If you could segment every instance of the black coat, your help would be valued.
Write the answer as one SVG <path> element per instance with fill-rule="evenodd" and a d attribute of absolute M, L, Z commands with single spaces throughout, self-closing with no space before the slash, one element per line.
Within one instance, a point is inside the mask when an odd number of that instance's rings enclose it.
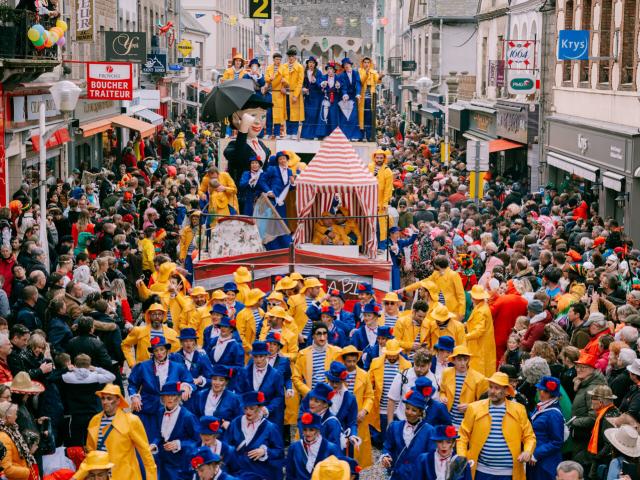
<path fill-rule="evenodd" d="M 49 320 L 48 324 L 47 333 L 48 340 L 52 351 L 56 353 L 66 352 L 67 343 L 73 338 L 73 333 L 70 328 L 66 317 L 55 316 Z"/>
<path fill-rule="evenodd" d="M 640 389 L 637 385 L 633 385 L 628 392 L 624 397 L 621 403 L 619 408 L 622 413 L 627 413 L 633 417 L 636 421 L 640 421 Z"/>
<path fill-rule="evenodd" d="M 97 336 L 103 343 L 111 359 L 114 360 L 120 364 L 125 360 L 122 350 L 122 336 L 121 331 L 124 326 L 122 321 L 118 322 L 114 321 L 114 319 L 105 313 L 94 311 L 87 315 L 98 321 L 105 323 L 115 323 L 119 327 L 113 331 L 101 331 L 97 332 Z M 110 371 L 113 369 L 103 367 Z"/>
<path fill-rule="evenodd" d="M 613 394 L 618 397 L 613 401 L 617 408 L 620 406 L 624 397 L 630 390 L 633 384 L 630 378 L 628 370 L 625 367 L 611 370 L 607 380 L 608 384 L 612 390 Z"/>
<path fill-rule="evenodd" d="M 67 352 L 71 357 L 72 361 L 77 355 L 84 353 L 91 357 L 91 364 L 105 369 L 109 371 L 113 371 L 112 360 L 102 340 L 92 335 L 81 335 L 70 340 L 67 345 Z"/>
<path fill-rule="evenodd" d="M 224 157 L 229 161 L 228 171 L 236 184 L 239 185 L 242 172 L 249 169 L 250 163 L 249 159 L 255 155 L 254 151 L 247 143 L 247 133 L 238 132 L 236 139 L 229 142 L 224 151 Z M 267 157 L 263 161 L 266 165 L 271 153 L 268 147 L 260 140 L 258 140 Z"/>

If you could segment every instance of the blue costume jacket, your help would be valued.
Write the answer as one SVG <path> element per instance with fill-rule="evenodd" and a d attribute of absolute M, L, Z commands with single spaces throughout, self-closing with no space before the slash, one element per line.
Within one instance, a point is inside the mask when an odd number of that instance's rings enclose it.
<path fill-rule="evenodd" d="M 190 480 L 192 476 L 190 461 L 196 446 L 200 440 L 198 432 L 198 422 L 195 416 L 185 408 L 181 407 L 178 414 L 178 419 L 171 433 L 168 438 L 161 438 L 161 436 L 151 439 L 151 444 L 157 445 L 158 451 L 154 456 L 158 469 L 158 478 L 163 479 Z M 163 447 L 163 443 L 176 440 L 180 440 L 180 450 L 176 452 L 165 451 Z M 160 432 L 164 413 L 160 411 L 156 418 L 158 432 Z"/>
<path fill-rule="evenodd" d="M 362 314 L 363 306 L 359 301 L 355 303 L 353 307 L 352 314 L 355 323 L 354 328 L 356 328 L 360 327 L 360 326 L 363 321 Z M 373 298 L 367 303 L 371 303 L 374 304 L 376 303 L 374 298 Z"/>
<path fill-rule="evenodd" d="M 312 82 L 309 78 L 307 69 L 305 68 L 303 84 L 303 88 L 308 89 L 309 93 L 304 96 L 305 122 L 304 120 L 301 136 L 302 138 L 311 139 L 315 138 L 317 130 L 322 101 L 324 96 L 320 85 L 324 79 L 322 72 L 316 68 L 313 75 L 315 81 Z"/>
<path fill-rule="evenodd" d="M 289 448 L 287 454 L 286 480 L 310 480 L 312 472 L 309 472 L 306 467 L 308 457 L 303 444 L 302 439 L 293 443 Z M 339 446 L 322 438 L 320 445 L 314 464 L 314 468 L 317 463 L 333 455 L 339 458 L 342 454 Z"/>
<path fill-rule="evenodd" d="M 273 367 L 282 374 L 283 378 L 284 386 L 285 390 L 289 390 L 292 389 L 292 379 L 291 381 L 292 373 L 290 358 L 280 355 L 275 358 Z"/>
<path fill-rule="evenodd" d="M 239 185 L 239 196 L 238 194 L 239 201 L 242 205 L 241 210 L 242 215 L 253 216 L 253 208 L 256 201 L 262 193 L 267 193 L 268 189 L 265 180 L 266 175 L 264 171 L 260 172 L 257 182 L 252 187 L 250 184 L 251 176 L 251 172 L 248 170 L 242 173 Z"/>
<path fill-rule="evenodd" d="M 205 389 L 210 387 L 211 381 L 211 376 L 213 369 L 212 365 L 206 354 L 199 350 L 195 350 L 191 362 L 185 359 L 183 349 L 176 352 L 170 353 L 169 358 L 173 361 L 184 364 L 192 375 L 193 379 L 203 376 L 206 381 L 205 385 L 197 388 L 199 389 Z"/>
<path fill-rule="evenodd" d="M 210 390 L 202 390 L 197 392 L 194 403 L 193 413 L 199 418 L 205 415 L 209 415 L 217 417 L 222 420 L 230 422 L 242 414 L 241 402 L 240 397 L 228 389 L 224 389 L 221 399 L 213 412 L 205 412 L 206 403 Z"/>
<path fill-rule="evenodd" d="M 234 339 L 233 341 L 229 340 L 222 354 L 217 361 L 214 357 L 215 347 L 217 344 L 219 337 L 215 337 L 211 343 L 211 348 L 208 355 L 212 365 L 222 365 L 228 369 L 238 370 L 244 367 L 244 350 L 242 346 L 242 343 Z M 236 384 L 237 376 L 234 374 L 226 387 L 234 391 L 236 390 Z"/>
<path fill-rule="evenodd" d="M 321 85 L 321 90 L 322 98 L 318 115 L 318 124 L 315 133 L 317 137 L 322 138 L 329 135 L 338 126 L 339 120 L 339 108 L 338 103 L 341 99 L 341 95 L 340 91 L 338 78 L 335 76 L 331 79 L 328 75 L 323 78 L 323 82 L 326 82 L 324 86 Z"/>
<path fill-rule="evenodd" d="M 351 140 L 360 140 L 363 135 L 359 125 L 358 104 L 357 96 L 361 95 L 361 83 L 358 71 L 354 69 L 351 72 L 351 80 L 345 70 L 337 77 L 341 87 L 340 96 L 342 97 L 346 95 L 349 97 L 349 101 L 353 101 L 353 108 L 348 119 L 341 110 L 339 113 L 339 124 L 346 137 Z"/>
<path fill-rule="evenodd" d="M 557 466 L 562 460 L 562 447 L 564 443 L 564 419 L 560 410 L 559 401 L 556 401 L 542 411 L 537 411 L 532 415 L 531 420 L 533 429 L 536 436 L 536 447 L 533 455 L 537 461 L 534 466 L 527 465 L 527 479 L 532 480 L 540 480 L 554 478 Z"/>
<path fill-rule="evenodd" d="M 351 338 L 349 343 L 354 346 L 359 350 L 363 352 L 369 345 L 369 341 L 366 332 L 366 325 L 362 324 L 360 327 L 355 330 Z M 377 342 L 373 344 L 377 346 Z"/>
<path fill-rule="evenodd" d="M 418 458 L 418 462 L 416 467 L 414 479 L 436 479 L 435 464 L 435 452 L 421 454 Z M 461 474 L 455 476 L 450 480 L 470 480 L 472 479 L 470 466 L 468 464 Z M 553 478 L 552 476 L 547 478 Z"/>
<path fill-rule="evenodd" d="M 287 170 L 287 183 L 284 182 L 281 173 L 280 168 L 277 164 L 269 166 L 266 170 L 266 174 L 265 183 L 267 191 L 272 191 L 276 198 L 271 198 L 274 207 L 280 216 L 283 218 L 287 217 L 286 210 L 286 205 L 277 205 L 276 200 L 284 190 L 286 186 L 290 184 L 293 173 L 289 167 Z M 296 186 L 292 185 L 288 188 L 290 192 L 294 190 Z"/>
<path fill-rule="evenodd" d="M 241 424 L 243 416 L 239 416 L 232 422 L 224 439 L 234 451 L 229 467 L 230 473 L 243 480 L 277 480 L 282 479 L 282 467 L 284 463 L 284 445 L 280 428 L 267 420 L 262 420 L 250 442 L 245 443 L 245 437 L 242 431 Z M 250 451 L 263 446 L 267 448 L 267 460 L 252 460 L 246 455 Z"/>
<path fill-rule="evenodd" d="M 339 445 L 342 431 L 342 426 L 339 420 L 328 408 L 322 417 L 321 436 L 334 444 Z M 300 410 L 299 418 L 303 412 L 309 411 L 309 400 L 308 395 L 301 401 Z"/>
<path fill-rule="evenodd" d="M 213 325 L 209 325 L 204 329 L 203 334 L 203 350 L 208 353 L 210 352 L 213 347 L 214 343 L 212 343 L 216 340 L 217 336 L 212 337 L 211 332 L 213 328 Z M 232 335 L 235 340 L 240 343 L 242 341 L 236 329 Z"/>
<path fill-rule="evenodd" d="M 451 417 L 446 405 L 439 401 L 432 398 L 428 400 L 426 409 L 425 410 L 424 421 L 425 421 L 432 426 L 443 425 L 451 425 L 452 423 Z"/>
<path fill-rule="evenodd" d="M 240 394 L 250 391 L 260 391 L 264 393 L 266 400 L 265 406 L 269 412 L 268 420 L 277 425 L 282 425 L 284 420 L 284 380 L 280 372 L 267 364 L 265 375 L 259 388 L 255 389 L 253 383 L 254 364 L 251 359 L 246 367 L 238 372 L 237 391 Z"/>
<path fill-rule="evenodd" d="M 419 455 L 425 452 L 434 452 L 436 446 L 432 439 L 434 428 L 424 421 L 421 421 L 417 427 L 414 436 L 408 447 L 406 446 L 403 437 L 403 430 L 406 420 L 394 421 L 388 426 L 385 436 L 383 448 L 383 455 L 389 455 L 392 459 L 391 475 L 390 480 L 413 480 L 417 478 L 415 474 L 415 466 Z"/>

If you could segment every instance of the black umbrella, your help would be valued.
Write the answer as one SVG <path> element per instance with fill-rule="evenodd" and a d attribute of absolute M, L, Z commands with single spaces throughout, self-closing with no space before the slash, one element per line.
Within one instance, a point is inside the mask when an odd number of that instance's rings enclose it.
<path fill-rule="evenodd" d="M 237 79 L 235 80 L 227 81 L 215 87 L 203 102 L 201 117 L 203 121 L 207 122 L 222 121 L 229 116 L 243 107 L 254 93 L 254 82 L 250 79 Z"/>

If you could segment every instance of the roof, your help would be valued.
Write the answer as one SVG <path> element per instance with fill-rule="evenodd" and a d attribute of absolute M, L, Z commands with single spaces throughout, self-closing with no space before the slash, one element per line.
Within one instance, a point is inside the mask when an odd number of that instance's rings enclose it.
<path fill-rule="evenodd" d="M 183 9 L 180 18 L 181 29 L 182 28 L 193 32 L 200 33 L 206 36 L 209 36 L 210 32 L 189 12 Z"/>
<path fill-rule="evenodd" d="M 296 180 L 296 184 L 309 184 L 333 186 L 348 186 L 377 185 L 377 181 L 370 172 L 340 128 L 336 128 L 329 136 L 325 138 L 316 154 Z"/>
<path fill-rule="evenodd" d="M 428 0 L 426 16 L 418 15 L 414 14 L 413 22 L 425 21 L 426 19 L 439 18 L 470 18 L 474 17 L 478 9 L 479 0 Z"/>

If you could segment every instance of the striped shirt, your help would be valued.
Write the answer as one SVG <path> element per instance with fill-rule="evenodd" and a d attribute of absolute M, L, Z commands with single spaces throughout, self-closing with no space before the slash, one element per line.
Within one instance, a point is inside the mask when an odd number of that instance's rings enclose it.
<path fill-rule="evenodd" d="M 164 333 L 162 329 L 157 330 L 153 329 L 151 329 L 150 332 L 150 338 L 152 339 L 158 337 L 163 337 L 164 335 Z"/>
<path fill-rule="evenodd" d="M 386 328 L 387 327 L 392 328 L 394 327 L 397 320 L 397 316 L 392 317 L 392 316 L 385 315 L 384 320 Z"/>
<path fill-rule="evenodd" d="M 388 394 L 394 379 L 396 375 L 399 371 L 399 362 L 393 363 L 385 362 L 384 366 L 383 383 L 382 393 L 381 397 L 380 406 L 380 414 L 387 414 Z"/>
<path fill-rule="evenodd" d="M 458 428 L 463 420 L 464 414 L 458 410 L 459 403 L 459 399 L 464 382 L 466 378 L 466 374 L 460 374 L 456 372 L 455 378 L 456 382 L 456 387 L 452 407 L 450 412 L 452 420 L 452 424 Z"/>
<path fill-rule="evenodd" d="M 346 384 L 347 382 L 347 387 L 349 392 L 354 393 L 355 382 L 356 378 L 356 370 L 352 371 L 354 372 L 349 372 L 347 375 Z"/>
<path fill-rule="evenodd" d="M 439 292 L 438 295 L 438 302 L 442 304 L 442 305 L 446 305 L 445 300 L 445 298 L 443 292 Z"/>
<path fill-rule="evenodd" d="M 259 338 L 262 327 L 263 319 L 258 308 L 252 311 L 252 313 L 255 321 L 256 329 L 256 339 L 258 339 Z"/>
<path fill-rule="evenodd" d="M 506 403 L 500 405 L 489 405 L 489 412 L 491 419 L 491 428 L 488 436 L 483 446 L 478 459 L 478 470 L 493 475 L 504 475 L 511 476 L 513 467 L 513 459 L 511 453 L 505 440 L 502 428 L 503 418 L 506 413 Z"/>
<path fill-rule="evenodd" d="M 302 331 L 302 335 L 308 338 L 311 333 L 312 325 L 313 322 L 308 318 L 307 317 L 307 321 Z M 305 296 L 305 300 L 307 308 L 307 309 L 313 304 L 314 300 L 310 298 Z"/>
<path fill-rule="evenodd" d="M 98 434 L 98 439 L 97 443 L 98 449 L 102 451 L 106 451 L 106 441 L 105 437 L 104 437 L 112 422 L 114 417 L 112 416 L 110 417 L 103 413 L 100 423 Z"/>
<path fill-rule="evenodd" d="M 312 374 L 312 381 L 311 388 L 313 389 L 317 384 L 325 381 L 325 367 L 326 349 L 320 350 L 313 348 L 312 351 L 312 363 L 313 367 Z"/>

